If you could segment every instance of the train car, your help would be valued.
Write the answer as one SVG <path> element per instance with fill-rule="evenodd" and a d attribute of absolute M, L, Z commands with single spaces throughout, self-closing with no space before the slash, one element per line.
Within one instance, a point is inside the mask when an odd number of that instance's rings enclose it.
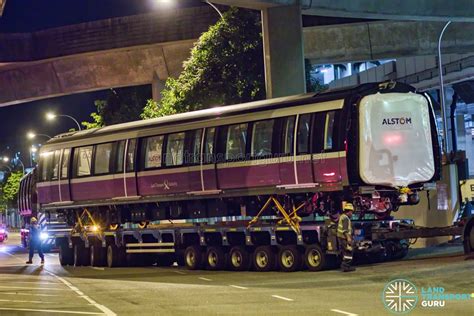
<path fill-rule="evenodd" d="M 282 207 L 290 211 L 297 206 L 299 215 L 315 214 L 324 215 L 338 214 L 342 202 L 352 203 L 358 213 L 374 213 L 382 220 L 401 205 L 418 203 L 418 192 L 440 177 L 440 151 L 432 101 L 428 94 L 417 93 L 414 88 L 400 83 L 389 82 L 381 84 L 367 84 L 351 89 L 315 94 L 309 94 L 214 108 L 160 118 L 115 125 L 63 135 L 54 138 L 41 148 L 37 184 L 38 201 L 41 209 L 62 213 L 71 225 L 76 224 L 78 212 L 86 209 L 104 227 L 114 227 L 126 223 L 139 223 L 143 226 L 155 220 L 204 218 L 245 215 L 254 216 L 260 211 L 270 197 L 276 197 Z M 275 208 L 268 208 L 265 212 L 273 212 Z"/>

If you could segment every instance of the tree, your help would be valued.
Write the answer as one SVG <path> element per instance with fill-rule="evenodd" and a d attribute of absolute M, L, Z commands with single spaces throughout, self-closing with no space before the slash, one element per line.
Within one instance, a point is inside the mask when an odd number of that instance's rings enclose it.
<path fill-rule="evenodd" d="M 92 122 L 82 122 L 82 125 L 87 129 L 95 128 L 115 124 L 136 120 L 140 119 L 140 115 L 147 100 L 151 94 L 149 86 L 137 86 L 139 87 L 134 87 L 115 89 L 110 89 L 106 100 L 96 100 L 95 105 L 98 111 L 91 113 Z"/>
<path fill-rule="evenodd" d="M 17 199 L 20 183 L 21 177 L 22 179 L 23 173 L 21 172 L 14 172 L 12 173 L 11 173 L 3 187 L 3 199 L 9 204 L 13 206 L 17 204 Z"/>
<path fill-rule="evenodd" d="M 262 99 L 265 97 L 263 49 L 260 19 L 256 12 L 242 9 L 231 8 L 215 25 L 211 26 L 207 32 L 203 33 L 191 51 L 191 56 L 183 65 L 183 71 L 178 78 L 167 78 L 160 103 L 149 99 L 141 115 L 142 119 L 147 119 L 167 115 L 197 110 L 218 105 L 228 105 Z"/>
<path fill-rule="evenodd" d="M 306 86 L 307 92 L 318 92 L 326 90 L 328 87 L 328 85 L 321 84 L 317 79 L 312 76 L 311 72 L 315 70 L 315 66 L 311 65 L 309 59 L 305 59 L 305 70 Z"/>

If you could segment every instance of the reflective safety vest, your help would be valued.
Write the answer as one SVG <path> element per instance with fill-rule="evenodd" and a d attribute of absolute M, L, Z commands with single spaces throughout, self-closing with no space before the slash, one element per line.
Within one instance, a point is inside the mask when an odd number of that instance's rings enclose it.
<path fill-rule="evenodd" d="M 337 235 L 338 238 L 347 239 L 346 236 L 348 234 L 352 236 L 352 227 L 350 218 L 345 214 L 342 214 L 340 217 L 338 222 Z"/>

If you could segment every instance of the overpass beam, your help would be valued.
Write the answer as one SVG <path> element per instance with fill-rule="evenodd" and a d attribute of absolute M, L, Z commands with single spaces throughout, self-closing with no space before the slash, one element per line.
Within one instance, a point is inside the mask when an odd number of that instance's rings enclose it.
<path fill-rule="evenodd" d="M 262 21 L 264 52 L 265 72 L 265 81 L 267 98 L 272 98 L 297 94 L 306 93 L 305 81 L 302 26 L 301 11 L 300 6 L 295 5 L 262 9 Z"/>

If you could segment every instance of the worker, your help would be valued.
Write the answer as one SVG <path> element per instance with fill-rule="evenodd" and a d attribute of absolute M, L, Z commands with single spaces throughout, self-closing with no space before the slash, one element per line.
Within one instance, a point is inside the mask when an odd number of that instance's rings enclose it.
<path fill-rule="evenodd" d="M 32 259 L 34 255 L 35 248 L 37 249 L 39 257 L 41 258 L 41 264 L 44 264 L 44 256 L 42 250 L 41 240 L 40 235 L 40 229 L 39 229 L 37 220 L 34 216 L 30 219 L 29 236 L 29 260 L 25 263 L 28 264 L 32 264 Z"/>
<path fill-rule="evenodd" d="M 353 211 L 353 206 L 351 203 L 347 203 L 343 202 L 343 213 L 339 218 L 337 232 L 337 236 L 339 248 L 342 256 L 342 260 L 341 267 L 342 272 L 348 272 L 355 271 L 355 268 L 351 266 L 351 264 L 353 257 L 353 239 L 352 226 L 351 219 Z"/>

